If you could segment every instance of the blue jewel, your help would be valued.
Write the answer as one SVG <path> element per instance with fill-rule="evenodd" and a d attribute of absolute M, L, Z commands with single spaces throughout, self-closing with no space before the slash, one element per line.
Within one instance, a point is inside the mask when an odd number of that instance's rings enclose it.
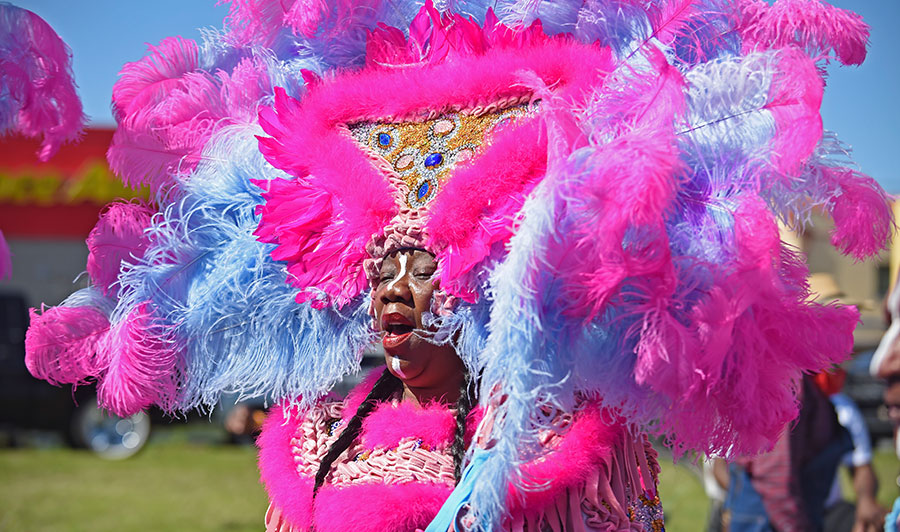
<path fill-rule="evenodd" d="M 420 200 L 427 196 L 430 188 L 429 183 L 426 181 L 421 184 L 417 192 L 417 199 Z"/>
<path fill-rule="evenodd" d="M 392 140 L 390 135 L 386 133 L 379 133 L 378 136 L 378 142 L 381 146 L 386 147 L 391 145 Z"/>
<path fill-rule="evenodd" d="M 437 166 L 441 164 L 443 160 L 443 156 L 439 153 L 432 153 L 426 157 L 424 163 L 427 168 L 431 168 Z"/>

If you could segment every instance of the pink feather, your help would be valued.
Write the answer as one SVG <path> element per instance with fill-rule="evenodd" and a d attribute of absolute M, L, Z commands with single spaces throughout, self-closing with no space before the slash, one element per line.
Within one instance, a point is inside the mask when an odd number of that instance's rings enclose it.
<path fill-rule="evenodd" d="M 262 194 L 266 202 L 256 208 L 261 217 L 261 221 L 255 234 L 260 241 L 278 244 L 272 253 L 273 259 L 288 262 L 288 284 L 303 289 L 313 287 L 317 290 L 302 290 L 297 296 L 298 303 L 315 299 L 319 290 L 332 297 L 337 305 L 345 304 L 367 287 L 362 261 L 366 258 L 365 246 L 369 239 L 379 229 L 378 222 L 386 222 L 389 217 L 377 218 L 362 227 L 348 224 L 335 223 L 335 210 L 341 208 L 326 191 L 316 189 L 299 179 L 252 182 L 267 191 Z M 319 309 L 328 302 L 316 299 L 312 305 Z"/>
<path fill-rule="evenodd" d="M 12 255 L 2 232 L 0 230 L 0 280 L 12 277 L 12 261 L 11 259 Z"/>
<path fill-rule="evenodd" d="M 76 89 L 71 69 L 71 52 L 64 42 L 43 19 L 29 11 L 8 5 L 0 5 L 0 9 L 6 12 L 0 20 L 9 23 L 0 28 L 0 42 L 5 43 L 0 49 L 0 70 L 3 76 L 2 82 L 7 94 L 15 103 L 4 102 L 0 105 L 16 114 L 12 126 L 13 130 L 30 137 L 43 137 L 38 156 L 41 161 L 47 161 L 63 143 L 79 139 L 86 120 Z"/>
<path fill-rule="evenodd" d="M 740 5 L 742 20 L 738 28 L 743 40 L 744 51 L 774 48 L 782 48 L 793 45 L 802 49 L 815 59 L 833 55 L 844 64 L 859 65 L 865 60 L 869 28 L 858 14 L 838 8 L 817 0 L 778 0 L 772 5 L 763 0 L 743 0 Z"/>
<path fill-rule="evenodd" d="M 34 309 L 30 309 L 30 325 L 26 333 L 25 346 L 25 363 L 32 375 L 55 384 L 70 383 L 75 384 L 80 383 L 91 377 L 96 378 L 102 374 L 107 365 L 103 352 L 98 349 L 98 343 L 102 341 L 109 328 L 108 317 L 98 309 L 88 306 L 70 307 L 60 306 L 46 308 L 39 315 Z"/>
<path fill-rule="evenodd" d="M 710 16 L 702 10 L 702 3 L 698 0 L 668 0 L 648 10 L 652 31 L 651 35 L 665 44 L 669 44 L 679 37 L 683 35 L 688 28 L 690 23 L 696 19 Z"/>
<path fill-rule="evenodd" d="M 146 205 L 131 203 L 112 203 L 106 207 L 105 211 L 89 235 L 86 242 L 89 250 L 87 265 L 87 271 L 95 285 L 99 287 L 106 296 L 111 294 L 113 286 L 117 284 L 118 276 L 122 261 L 131 262 L 141 258 L 150 241 L 144 231 L 149 226 L 154 211 Z"/>
<path fill-rule="evenodd" d="M 860 261 L 872 256 L 886 248 L 896 227 L 894 223 L 889 200 L 881 187 L 870 177 L 847 168 L 822 168 L 826 175 L 836 184 L 840 191 L 829 206 L 834 225 L 831 236 L 831 243 L 844 254 L 852 255 Z"/>
<path fill-rule="evenodd" d="M 255 117 L 256 105 L 260 98 L 272 90 L 262 60 L 243 59 L 230 73 L 220 71 L 214 75 L 198 68 L 198 49 L 193 41 L 177 38 L 166 38 L 156 47 L 150 46 L 148 56 L 123 68 L 119 82 L 114 86 L 114 109 L 119 125 L 107 154 L 111 167 L 127 183 L 133 186 L 149 183 L 155 191 L 168 186 L 174 175 L 189 175 L 202 158 L 202 150 L 214 132 L 228 125 L 250 122 Z"/>
<path fill-rule="evenodd" d="M 98 388 L 99 404 L 120 416 L 131 415 L 153 404 L 157 404 L 164 407 L 170 399 L 174 398 L 176 391 L 174 370 L 176 357 L 176 347 L 170 338 L 170 329 L 152 316 L 149 302 L 138 304 L 122 321 L 113 325 L 99 347 L 109 359 L 108 368 Z"/>
<path fill-rule="evenodd" d="M 227 29 L 226 39 L 234 46 L 239 47 L 256 44 L 264 46 L 270 45 L 276 36 L 283 23 L 288 2 L 280 0 L 218 0 L 217 5 L 230 3 L 229 13 L 225 19 L 225 25 Z"/>
<path fill-rule="evenodd" d="M 822 136 L 823 130 L 820 108 L 824 90 L 824 83 L 812 60 L 794 48 L 785 48 L 780 51 L 778 57 L 778 72 L 772 82 L 769 93 L 769 102 L 763 107 L 772 113 L 776 126 L 776 134 L 772 141 L 772 162 L 781 173 L 790 175 L 796 172 L 804 162 L 808 160 Z"/>
<path fill-rule="evenodd" d="M 815 371 L 843 361 L 852 351 L 852 332 L 858 320 L 858 313 L 851 307 L 826 306 L 809 303 L 804 281 L 808 272 L 800 258 L 782 249 L 775 219 L 761 199 L 747 196 L 734 214 L 737 262 L 727 270 L 712 266 L 714 284 L 688 314 L 698 341 L 684 356 L 646 368 L 644 382 L 669 396 L 673 405 L 694 405 L 690 410 L 675 408 L 662 421 L 664 426 L 678 434 L 677 448 L 710 441 L 717 452 L 752 453 L 766 449 L 797 413 L 795 398 L 796 383 L 802 373 Z M 730 447 L 735 432 L 743 435 L 737 447 Z"/>

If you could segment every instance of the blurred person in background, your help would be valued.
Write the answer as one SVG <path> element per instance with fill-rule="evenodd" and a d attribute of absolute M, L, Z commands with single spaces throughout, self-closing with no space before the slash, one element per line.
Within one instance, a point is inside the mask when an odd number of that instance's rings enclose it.
<path fill-rule="evenodd" d="M 846 371 L 839 367 L 830 371 L 817 374 L 813 377 L 817 385 L 829 398 L 834 407 L 839 422 L 851 436 L 853 449 L 844 455 L 840 462 L 850 470 L 856 500 L 855 505 L 844 499 L 837 474 L 825 503 L 825 532 L 875 532 L 883 529 L 886 510 L 877 502 L 878 480 L 872 465 L 872 447 L 867 426 L 859 408 L 849 396 L 841 392 L 846 378 Z"/>
<path fill-rule="evenodd" d="M 900 294 L 899 283 L 895 281 L 893 288 L 885 303 L 885 317 L 889 327 L 883 336 L 873 356 L 870 367 L 871 375 L 886 380 L 886 388 L 883 396 L 890 420 L 894 428 L 895 453 L 900 457 L 900 443 L 898 443 L 898 427 L 900 427 Z M 895 502 L 892 510 L 885 520 L 885 531 L 894 532 L 898 530 L 898 521 L 900 521 L 900 497 Z"/>

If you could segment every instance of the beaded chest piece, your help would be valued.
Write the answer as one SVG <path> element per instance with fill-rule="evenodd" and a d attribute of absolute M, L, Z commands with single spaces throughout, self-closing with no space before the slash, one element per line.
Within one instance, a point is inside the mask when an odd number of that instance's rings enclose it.
<path fill-rule="evenodd" d="M 537 108 L 538 102 L 510 106 L 500 110 L 478 113 L 457 112 L 418 122 L 404 122 L 388 123 L 366 122 L 348 125 L 348 129 L 353 137 L 380 165 L 405 197 L 406 207 L 417 209 L 426 206 L 436 195 L 442 184 L 450 178 L 450 172 L 455 166 L 473 158 L 484 144 L 490 143 L 490 131 L 512 124 Z"/>

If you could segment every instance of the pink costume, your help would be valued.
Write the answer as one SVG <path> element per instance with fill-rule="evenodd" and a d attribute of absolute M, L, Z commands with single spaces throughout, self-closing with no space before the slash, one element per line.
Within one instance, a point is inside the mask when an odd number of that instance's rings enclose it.
<path fill-rule="evenodd" d="M 779 239 L 778 219 L 803 225 L 815 209 L 833 218 L 832 244 L 860 260 L 882 250 L 891 234 L 892 216 L 883 189 L 846 162 L 848 148 L 822 126 L 823 63 L 859 64 L 865 57 L 868 28 L 857 15 L 816 0 L 441 0 L 234 0 L 222 31 L 207 33 L 207 43 L 168 37 L 124 69 L 112 95 L 118 126 L 109 154 L 111 166 L 126 183 L 151 187 L 151 204 L 111 207 L 91 235 L 88 271 L 94 285 L 33 317 L 25 345 L 31 373 L 54 383 L 96 381 L 101 405 L 124 415 L 155 405 L 171 411 L 215 405 L 223 391 L 275 398 L 293 415 L 281 422 L 277 412 L 262 437 L 262 474 L 274 502 L 269 527 L 379 530 L 423 527 L 452 485 L 440 452 L 447 444 L 448 411 L 383 403 L 312 503 L 308 477 L 324 450 L 353 408 L 320 401 L 341 378 L 359 369 L 361 352 L 374 342 L 371 289 L 385 255 L 408 246 L 432 252 L 437 268 L 430 280 L 440 287 L 421 323 L 424 337 L 451 346 L 479 387 L 478 400 L 495 422 L 481 424 L 465 472 L 428 530 L 444 532 L 464 508 L 463 521 L 479 532 L 544 520 L 530 528 L 572 528 L 564 520 L 609 530 L 645 526 L 659 516 L 655 502 L 652 453 L 600 419 L 619 419 L 631 432 L 661 435 L 676 453 L 752 454 L 767 449 L 797 414 L 796 382 L 803 373 L 817 372 L 849 356 L 858 315 L 855 309 L 810 301 L 805 261 Z M 547 412 L 573 412 L 570 431 L 555 426 Z"/>
<path fill-rule="evenodd" d="M 375 372 L 343 401 L 326 399 L 313 407 L 303 420 L 293 416 L 285 421 L 281 407 L 274 408 L 259 439 L 261 476 L 272 501 L 266 516 L 267 532 L 299 532 L 304 531 L 408 532 L 428 525 L 455 485 L 453 461 L 448 452 L 455 425 L 453 412 L 439 403 L 422 408 L 401 401 L 381 402 L 364 421 L 361 436 L 334 465 L 313 502 L 312 495 L 313 479 L 321 459 L 368 392 L 379 371 Z M 610 530 L 655 531 L 662 530 L 662 509 L 656 488 L 659 470 L 655 451 L 644 436 L 634 438 L 620 425 L 591 405 L 572 416 L 566 414 L 556 419 L 566 430 L 563 436 L 547 433 L 542 444 L 553 451 L 539 461 L 526 466 L 534 490 L 510 492 L 509 506 L 512 517 L 504 520 L 504 529 L 514 531 L 566 530 L 575 531 Z M 467 439 L 471 437 L 483 411 L 476 408 L 468 418 Z"/>

